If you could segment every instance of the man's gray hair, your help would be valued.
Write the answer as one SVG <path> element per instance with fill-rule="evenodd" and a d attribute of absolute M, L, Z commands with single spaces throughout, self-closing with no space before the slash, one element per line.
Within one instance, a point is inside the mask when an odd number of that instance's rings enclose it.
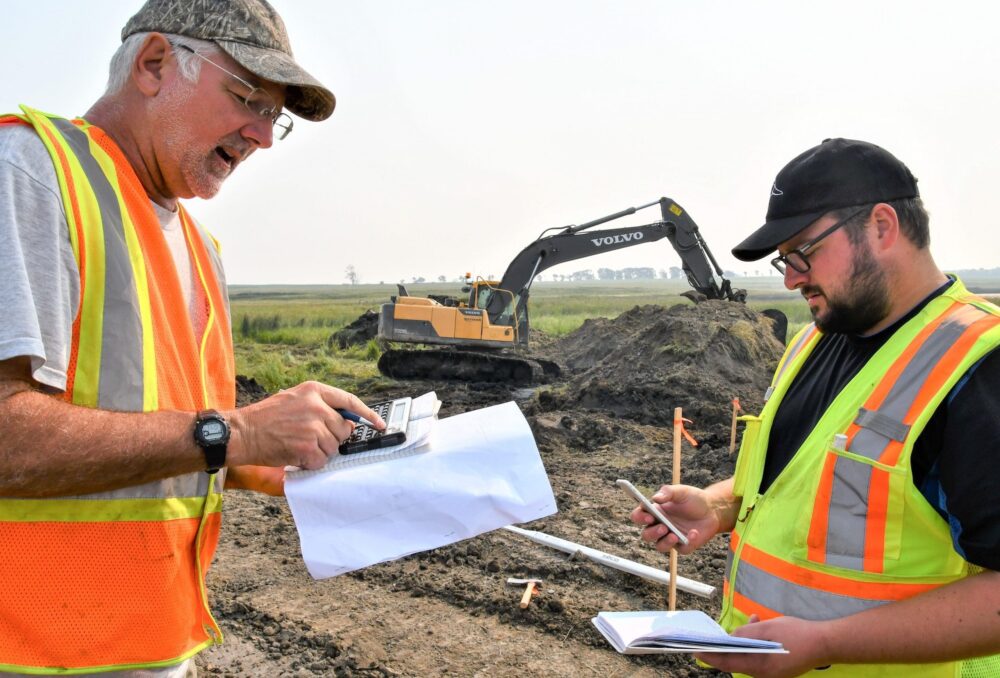
<path fill-rule="evenodd" d="M 150 33 L 141 31 L 126 38 L 111 59 L 109 70 L 109 77 L 105 94 L 112 95 L 121 91 L 128 81 L 136 57 L 141 46 Z M 197 82 L 200 74 L 202 60 L 186 50 L 175 50 L 174 55 L 177 61 L 180 75 L 191 82 Z M 221 49 L 213 42 L 174 34 L 163 34 L 172 45 L 183 45 L 205 56 L 221 53 Z"/>

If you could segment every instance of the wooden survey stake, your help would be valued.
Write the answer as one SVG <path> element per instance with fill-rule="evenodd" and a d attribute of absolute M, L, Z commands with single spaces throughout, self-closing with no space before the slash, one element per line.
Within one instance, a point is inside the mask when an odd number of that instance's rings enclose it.
<path fill-rule="evenodd" d="M 674 411 L 673 428 L 673 455 L 672 484 L 676 485 L 680 484 L 681 470 L 681 454 L 683 423 L 682 408 L 676 407 Z M 670 550 L 669 559 L 669 572 L 670 576 L 668 600 L 669 611 L 674 611 L 676 607 L 676 587 L 678 556 L 676 547 Z"/>

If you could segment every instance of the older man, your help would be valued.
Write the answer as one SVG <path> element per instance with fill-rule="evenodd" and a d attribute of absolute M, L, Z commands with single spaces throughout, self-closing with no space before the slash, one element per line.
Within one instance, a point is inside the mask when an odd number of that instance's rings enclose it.
<path fill-rule="evenodd" d="M 687 486 L 665 486 L 652 498 L 687 532 L 691 544 L 677 549 L 686 554 L 720 533 L 731 533 L 721 624 L 737 635 L 778 640 L 790 651 L 787 655 L 702 655 L 715 668 L 758 676 L 794 676 L 822 668 L 821 676 L 1000 676 L 1000 516 L 1000 393 L 1000 310 L 937 269 L 929 249 L 928 219 L 910 169 L 882 148 L 860 141 L 832 138 L 796 157 L 778 174 L 771 191 L 767 222 L 732 251 L 747 262 L 778 252 L 772 263 L 785 277 L 786 287 L 801 291 L 815 320 L 791 341 L 775 375 L 760 417 L 749 417 L 734 477 L 703 490 Z M 679 542 L 638 508 L 631 519 L 644 526 L 643 537 L 665 552 Z"/>
<path fill-rule="evenodd" d="M 180 198 L 211 198 L 241 163 L 293 130 L 285 109 L 307 120 L 323 120 L 333 113 L 335 97 L 294 61 L 282 20 L 264 0 L 151 0 L 125 26 L 122 46 L 113 58 L 108 90 L 81 119 L 67 120 L 28 108 L 0 119 L 0 491 L 0 575 L 5 593 L 0 599 L 0 671 L 39 674 L 131 671 L 143 675 L 185 675 L 196 653 L 222 638 L 209 609 L 203 580 L 218 540 L 222 486 L 282 493 L 284 465 L 322 466 L 354 428 L 334 411 L 342 407 L 378 422 L 377 415 L 351 394 L 319 383 L 307 383 L 235 411 L 234 365 L 226 289 L 216 243 L 183 208 Z"/>

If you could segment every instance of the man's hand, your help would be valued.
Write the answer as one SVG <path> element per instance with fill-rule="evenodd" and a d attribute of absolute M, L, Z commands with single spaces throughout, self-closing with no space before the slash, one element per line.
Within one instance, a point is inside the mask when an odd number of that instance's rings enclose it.
<path fill-rule="evenodd" d="M 280 392 L 258 403 L 226 413 L 232 428 L 232 437 L 229 444 L 227 467 L 248 465 L 278 467 L 289 465 L 310 469 L 322 468 L 329 457 L 336 455 L 340 444 L 350 436 L 355 425 L 340 416 L 335 408 L 343 408 L 372 422 L 378 429 L 384 429 L 385 425 L 378 415 L 353 394 L 318 382 L 310 381 Z"/>
<path fill-rule="evenodd" d="M 676 547 L 680 554 L 689 554 L 704 544 L 717 534 L 730 531 L 735 523 L 735 512 L 738 504 L 731 494 L 731 479 L 704 489 L 683 485 L 665 485 L 651 498 L 670 521 L 688 536 L 689 544 L 680 547 L 678 538 L 640 506 L 631 512 L 630 519 L 637 524 L 647 526 L 642 532 L 642 540 L 655 543 L 657 550 L 665 553 Z"/>
<path fill-rule="evenodd" d="M 735 673 L 742 673 L 758 678 L 790 678 L 830 664 L 827 658 L 827 643 L 823 631 L 825 622 L 813 622 L 786 616 L 762 622 L 753 614 L 748 624 L 734 630 L 732 635 L 781 642 L 789 654 L 711 653 L 698 653 L 693 656 L 719 670 Z"/>

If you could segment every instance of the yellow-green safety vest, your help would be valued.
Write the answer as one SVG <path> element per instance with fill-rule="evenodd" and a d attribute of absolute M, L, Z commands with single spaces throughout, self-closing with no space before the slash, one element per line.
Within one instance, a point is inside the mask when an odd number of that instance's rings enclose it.
<path fill-rule="evenodd" d="M 794 336 L 778 366 L 759 418 L 748 415 L 734 478 L 734 494 L 741 499 L 738 522 L 730 538 L 721 625 L 729 631 L 746 623 L 752 613 L 766 619 L 784 615 L 811 620 L 827 620 L 842 617 L 913 596 L 982 571 L 955 553 L 948 525 L 913 485 L 910 457 L 913 444 L 941 402 L 972 365 L 1000 345 L 1000 308 L 971 294 L 957 278 L 947 291 L 931 301 L 889 339 L 836 397 L 783 471 L 764 494 L 759 492 L 773 417 L 794 378 L 823 335 L 811 324 Z M 876 676 L 974 678 L 1000 675 L 1000 655 L 981 659 L 926 665 L 844 665 L 813 673 L 824 678 Z"/>

